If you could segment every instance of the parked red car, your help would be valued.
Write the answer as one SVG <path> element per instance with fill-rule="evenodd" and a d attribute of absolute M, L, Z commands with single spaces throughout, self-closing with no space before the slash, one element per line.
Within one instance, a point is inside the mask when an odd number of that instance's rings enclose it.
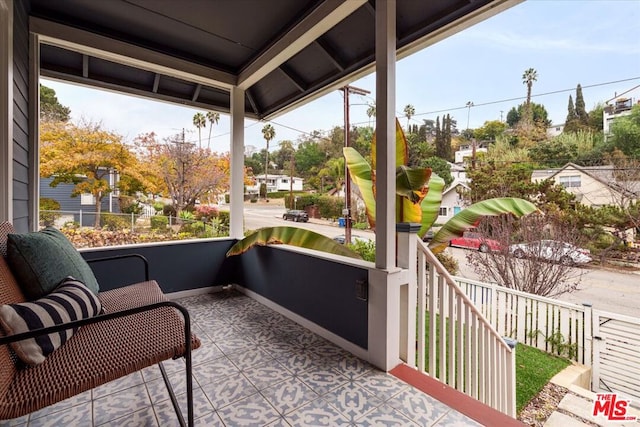
<path fill-rule="evenodd" d="M 464 232 L 462 237 L 453 238 L 450 242 L 450 246 L 476 250 L 481 252 L 496 251 L 500 251 L 501 247 L 500 243 L 494 240 L 485 238 L 479 233 L 471 231 Z"/>

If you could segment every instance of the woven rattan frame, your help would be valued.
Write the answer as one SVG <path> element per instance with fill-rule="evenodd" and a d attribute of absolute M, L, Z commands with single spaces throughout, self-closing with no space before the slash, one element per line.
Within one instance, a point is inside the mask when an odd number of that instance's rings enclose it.
<path fill-rule="evenodd" d="M 154 309 L 83 326 L 68 342 L 48 356 L 43 364 L 27 368 L 21 367 L 6 345 L 0 346 L 0 419 L 9 419 L 22 416 L 165 360 L 187 355 L 188 363 L 187 377 L 191 377 L 190 354 L 185 354 L 185 326 L 182 315 L 189 315 L 170 307 L 161 307 Z M 146 281 L 140 283 L 100 293 L 99 297 L 107 314 L 115 313 L 168 301 L 155 281 Z M 23 296 L 5 261 L 4 257 L 0 256 L 0 304 L 25 301 Z M 199 348 L 201 342 L 192 334 L 191 349 Z M 0 230 L 8 229 L 5 223 L 0 225 Z M 194 421 L 191 406 L 189 420 Z M 8 234 L 3 231 L 0 240 Z"/>

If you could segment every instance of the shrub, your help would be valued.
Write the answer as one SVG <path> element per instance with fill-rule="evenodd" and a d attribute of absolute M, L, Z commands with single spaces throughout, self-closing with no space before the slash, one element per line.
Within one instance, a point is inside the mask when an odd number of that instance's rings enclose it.
<path fill-rule="evenodd" d="M 130 196 L 120 196 L 119 199 L 120 209 L 122 213 L 126 213 L 130 214 L 132 213 L 137 215 L 142 213 L 143 209 L 142 205 L 134 198 Z"/>
<path fill-rule="evenodd" d="M 453 256 L 447 252 L 441 252 L 436 254 L 437 258 L 449 273 L 453 275 L 457 274 L 459 269 L 459 264 L 457 260 Z"/>
<path fill-rule="evenodd" d="M 296 208 L 302 210 L 306 208 L 308 206 L 310 206 L 318 204 L 318 202 L 319 196 L 315 194 L 305 194 L 297 197 Z"/>
<path fill-rule="evenodd" d="M 55 212 L 41 212 L 44 211 L 59 211 L 61 207 L 59 202 L 53 199 L 49 198 L 45 198 L 41 197 L 39 202 L 40 206 L 40 220 L 43 226 L 50 226 L 54 225 L 55 221 L 62 215 Z"/>
<path fill-rule="evenodd" d="M 156 213 L 161 212 L 162 212 L 165 205 L 161 202 L 155 202 L 153 205 L 153 207 Z"/>
<path fill-rule="evenodd" d="M 218 209 L 214 207 L 206 205 L 198 205 L 194 213 L 195 219 L 202 221 L 207 222 L 218 216 Z"/>
<path fill-rule="evenodd" d="M 347 247 L 351 249 L 360 255 L 365 261 L 375 262 L 375 258 L 376 248 L 375 242 L 355 239 L 352 244 L 348 244 Z"/>
<path fill-rule="evenodd" d="M 195 236 L 199 236 L 204 233 L 205 229 L 205 224 L 200 221 L 196 221 L 192 222 L 186 223 L 181 226 L 179 233 L 183 233 L 188 234 Z"/>
<path fill-rule="evenodd" d="M 162 209 L 163 215 L 166 216 L 171 216 L 176 217 L 177 215 L 177 213 L 173 205 L 164 205 Z"/>
<path fill-rule="evenodd" d="M 318 197 L 317 204 L 319 208 L 319 213 L 321 217 L 326 218 L 337 218 L 342 216 L 342 210 L 344 206 L 344 199 L 339 197 L 327 196 Z"/>
<path fill-rule="evenodd" d="M 102 213 L 100 216 L 100 226 L 104 229 L 113 231 L 126 229 L 131 227 L 131 222 L 130 217 L 122 216 L 117 214 L 109 213 Z"/>
<path fill-rule="evenodd" d="M 179 217 L 181 220 L 188 221 L 193 220 L 195 217 L 195 215 L 191 212 L 184 210 L 179 213 Z"/>
<path fill-rule="evenodd" d="M 365 230 L 369 228 L 368 223 L 366 222 L 358 222 L 353 225 L 354 230 L 355 229 L 361 230 Z"/>
<path fill-rule="evenodd" d="M 218 218 L 220 221 L 220 225 L 228 228 L 230 224 L 230 215 L 229 211 L 219 211 Z"/>
<path fill-rule="evenodd" d="M 160 215 L 156 215 L 151 217 L 150 220 L 151 229 L 154 230 L 165 230 L 168 226 L 169 222 L 168 217 Z"/>

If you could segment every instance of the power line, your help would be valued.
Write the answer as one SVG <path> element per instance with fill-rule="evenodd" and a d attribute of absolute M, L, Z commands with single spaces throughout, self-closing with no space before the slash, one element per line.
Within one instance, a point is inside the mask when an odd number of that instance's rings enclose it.
<path fill-rule="evenodd" d="M 270 123 L 313 138 L 318 136 L 314 134 L 316 132 L 327 134 L 330 131 L 324 130 L 315 130 L 312 132 L 306 131 L 271 120 Z M 638 80 L 640 80 L 640 76 L 623 79 L 581 86 L 585 89 Z M 477 107 L 497 104 L 501 103 L 517 101 L 526 99 L 526 96 L 519 96 L 521 97 L 516 97 L 478 103 L 474 102 L 473 107 Z M 411 117 L 428 115 L 459 110 L 463 110 L 469 108 L 467 105 L 419 113 L 415 114 Z M 563 89 L 537 94 L 532 94 L 532 98 L 574 91 L 575 87 L 571 88 Z M 230 132 L 226 132 L 215 135 L 214 138 L 216 138 L 230 134 Z M 261 122 L 258 121 L 244 127 L 247 129 L 256 125 Z M 368 124 L 368 122 L 357 122 L 351 124 L 355 126 L 358 125 Z M 626 93 L 638 87 L 637 86 L 625 92 Z M 397 114 L 401 114 L 401 112 L 396 112 Z"/>

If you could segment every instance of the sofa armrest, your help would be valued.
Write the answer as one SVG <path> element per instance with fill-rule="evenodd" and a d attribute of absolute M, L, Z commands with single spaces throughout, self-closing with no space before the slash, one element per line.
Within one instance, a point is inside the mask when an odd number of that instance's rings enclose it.
<path fill-rule="evenodd" d="M 89 259 L 86 259 L 86 262 L 90 264 L 96 262 L 102 262 L 122 259 L 131 258 L 138 258 L 143 261 L 144 267 L 145 281 L 149 281 L 149 264 L 147 259 L 143 256 L 139 254 L 125 254 L 123 255 L 119 255 Z"/>
<path fill-rule="evenodd" d="M 15 342 L 65 330 L 105 321 L 117 318 L 124 317 L 164 307 L 172 307 L 181 312 L 184 320 L 185 346 L 186 352 L 190 354 L 191 346 L 191 331 L 190 316 L 188 310 L 178 303 L 171 301 L 161 301 L 151 304 L 132 308 L 115 312 L 102 314 L 94 317 L 77 320 L 48 327 L 38 329 L 23 333 L 5 336 L 0 336 L 0 345 L 6 345 Z"/>

